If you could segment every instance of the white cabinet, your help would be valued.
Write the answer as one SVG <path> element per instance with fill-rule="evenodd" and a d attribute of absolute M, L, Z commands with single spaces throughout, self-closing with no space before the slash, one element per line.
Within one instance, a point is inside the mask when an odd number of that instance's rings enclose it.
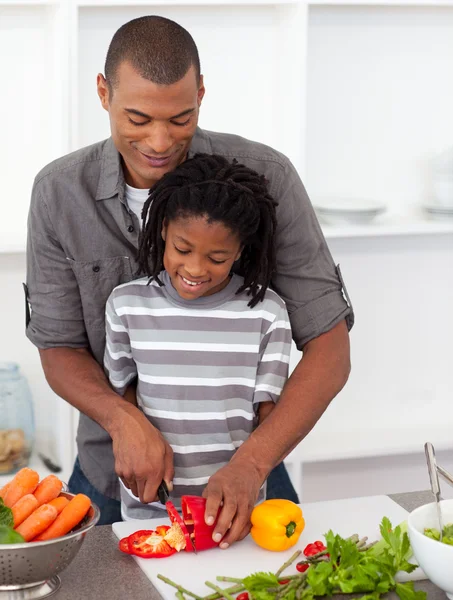
<path fill-rule="evenodd" d="M 401 426 L 410 433 L 396 449 L 397 436 L 382 437 L 383 421 L 367 441 L 359 437 L 364 415 L 341 414 L 341 405 L 356 411 L 362 389 L 365 404 L 367 385 L 375 386 L 384 411 L 395 400 L 389 392 L 401 385 L 397 371 L 388 370 L 385 359 L 390 331 L 383 311 L 368 309 L 380 300 L 365 278 L 373 276 L 366 267 L 367 253 L 381 266 L 382 286 L 393 288 L 393 308 L 411 323 L 444 307 L 452 286 L 441 280 L 453 255 L 453 222 L 430 222 L 419 208 L 430 196 L 430 165 L 435 152 L 453 144 L 453 84 L 450 75 L 453 53 L 453 0 L 422 1 L 226 0 L 48 0 L 0 1 L 0 60 L 3 84 L 0 105 L 3 123 L 0 161 L 3 187 L 3 217 L 0 224 L 0 253 L 23 252 L 25 245 L 27 211 L 32 181 L 38 170 L 52 159 L 109 135 L 107 114 L 102 110 L 96 93 L 96 74 L 102 72 L 108 44 L 117 27 L 130 19 L 145 14 L 160 14 L 178 21 L 192 33 L 199 48 L 207 92 L 202 107 L 200 125 L 208 129 L 236 133 L 272 145 L 289 156 L 300 173 L 311 197 L 343 195 L 370 196 L 388 203 L 389 212 L 373 225 L 324 228 L 335 258 L 341 262 L 357 312 L 357 332 L 351 336 L 361 371 L 353 373 L 354 380 L 293 457 L 314 460 L 333 458 L 339 444 L 345 449 L 343 456 L 372 454 L 380 443 L 383 452 L 409 450 L 420 443 L 420 415 Z M 66 471 L 73 461 L 73 418 L 63 410 L 56 423 L 57 444 Z M 420 251 L 428 253 L 434 244 L 431 259 L 445 270 L 422 263 L 423 289 L 431 291 L 419 306 L 416 298 L 406 307 L 405 290 L 417 281 Z M 429 410 L 446 407 L 449 376 L 427 362 L 437 379 Z M 398 333 L 402 361 L 415 344 Z M 434 323 L 452 333 L 452 316 L 437 317 Z M 420 353 L 426 350 L 427 339 L 419 334 Z M 449 436 L 442 430 L 443 448 Z M 422 394 L 416 411 L 423 411 Z M 392 328 L 398 328 L 398 319 L 392 319 Z M 378 362 L 371 367 L 367 355 Z M 397 350 L 390 353 L 396 361 Z"/>

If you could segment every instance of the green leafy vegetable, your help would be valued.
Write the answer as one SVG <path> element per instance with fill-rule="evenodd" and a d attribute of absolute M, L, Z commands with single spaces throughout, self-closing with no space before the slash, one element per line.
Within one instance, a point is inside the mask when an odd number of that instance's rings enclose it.
<path fill-rule="evenodd" d="M 383 541 L 363 552 L 353 539 L 346 539 L 330 531 L 325 535 L 327 550 L 331 559 L 313 563 L 307 571 L 291 578 L 279 591 L 272 574 L 258 573 L 244 579 L 243 583 L 253 600 L 308 600 L 324 596 L 331 596 L 337 593 L 353 594 L 360 593 L 366 594 L 359 600 L 379 600 L 386 592 L 395 591 L 401 600 L 426 600 L 426 593 L 414 590 L 413 582 L 403 583 L 396 583 L 395 576 L 398 571 L 412 572 L 416 567 L 407 560 L 412 554 L 405 524 L 393 528 L 388 518 L 384 517 L 380 526 Z"/>
<path fill-rule="evenodd" d="M 2 498 L 0 498 L 0 525 L 4 525 L 8 527 L 12 528 L 14 523 L 13 516 L 11 509 L 6 506 L 5 505 Z"/>
<path fill-rule="evenodd" d="M 442 543 L 449 545 L 453 545 L 453 524 L 446 524 L 443 529 L 443 534 Z M 433 528 L 426 528 L 424 531 L 424 535 L 436 541 L 440 541 L 440 530 Z"/>
<path fill-rule="evenodd" d="M 25 541 L 23 537 L 18 533 L 11 528 L 5 525 L 0 525 L 0 544 L 7 544 L 24 543 Z"/>
<path fill-rule="evenodd" d="M 366 538 L 360 541 L 358 535 L 345 539 L 329 530 L 325 536 L 327 549 L 297 564 L 303 567 L 297 575 L 281 576 L 272 573 L 257 572 L 241 580 L 229 577 L 218 577 L 218 581 L 229 581 L 237 584 L 232 588 L 222 590 L 228 598 L 227 593 L 235 594 L 247 589 L 251 600 L 312 600 L 341 593 L 350 594 L 365 594 L 357 600 L 379 600 L 389 592 L 394 591 L 401 600 L 426 600 L 426 593 L 414 590 L 413 582 L 397 583 L 394 578 L 399 571 L 411 572 L 417 567 L 408 560 L 412 553 L 407 532 L 407 522 L 393 528 L 388 518 L 384 517 L 380 525 L 382 540 L 373 546 L 366 546 Z M 299 550 L 276 572 L 280 575 L 301 554 Z M 179 590 L 188 593 L 186 589 L 160 575 L 158 577 Z M 219 599 L 221 594 L 206 596 L 212 600 Z"/>

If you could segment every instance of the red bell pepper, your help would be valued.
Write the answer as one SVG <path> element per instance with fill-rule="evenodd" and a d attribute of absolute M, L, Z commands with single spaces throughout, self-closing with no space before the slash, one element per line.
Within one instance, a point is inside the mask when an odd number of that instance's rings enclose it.
<path fill-rule="evenodd" d="M 216 521 L 211 525 L 207 525 L 204 518 L 206 505 L 206 501 L 203 497 L 185 495 L 181 497 L 182 518 L 170 500 L 166 504 L 166 508 L 172 523 L 178 524 L 185 538 L 185 545 L 184 549 L 188 552 L 193 552 L 192 539 L 197 551 L 209 549 L 218 546 L 220 542 L 214 542 L 212 538 L 216 523 Z"/>
<path fill-rule="evenodd" d="M 128 536 L 128 542 L 130 553 L 143 558 L 164 558 L 176 553 L 176 549 L 171 547 L 157 531 L 149 530 L 140 530 Z"/>
<path fill-rule="evenodd" d="M 135 532 L 126 538 L 120 540 L 119 547 L 122 552 L 148 558 L 162 558 L 183 550 L 190 552 L 194 552 L 194 546 L 197 551 L 212 548 L 220 544 L 213 541 L 212 536 L 216 525 L 216 521 L 211 526 L 206 525 L 204 518 L 206 505 L 206 501 L 203 497 L 191 496 L 181 496 L 182 517 L 172 503 L 168 500 L 166 507 L 172 526 L 163 525 L 156 527 L 156 530 L 142 530 Z"/>
<path fill-rule="evenodd" d="M 189 536 L 192 532 L 195 545 L 197 551 L 209 549 L 218 546 L 220 542 L 214 542 L 212 538 L 217 521 L 217 518 L 212 525 L 206 525 L 205 520 L 206 502 L 205 498 L 187 495 L 181 497 L 181 505 L 184 521 L 189 531 Z"/>

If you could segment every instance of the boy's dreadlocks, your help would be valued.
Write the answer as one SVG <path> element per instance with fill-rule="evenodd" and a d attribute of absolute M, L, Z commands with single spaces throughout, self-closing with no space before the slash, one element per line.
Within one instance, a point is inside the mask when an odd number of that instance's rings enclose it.
<path fill-rule="evenodd" d="M 263 300 L 275 266 L 275 251 L 274 238 L 276 227 L 275 202 L 269 194 L 264 176 L 234 160 L 232 164 L 220 155 L 197 154 L 160 179 L 151 190 L 142 212 L 143 225 L 140 239 L 138 259 L 140 272 L 161 283 L 158 277 L 163 268 L 163 259 L 165 247 L 161 234 L 164 223 L 183 218 L 204 217 L 209 222 L 220 222 L 238 236 L 241 244 L 240 270 L 244 277 L 244 283 L 236 293 L 246 290 L 252 298 L 248 305 L 252 307 Z"/>

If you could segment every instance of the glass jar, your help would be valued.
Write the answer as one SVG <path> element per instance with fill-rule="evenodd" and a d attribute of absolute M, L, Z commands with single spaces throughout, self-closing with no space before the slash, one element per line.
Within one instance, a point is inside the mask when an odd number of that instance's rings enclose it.
<path fill-rule="evenodd" d="M 14 363 L 0 363 L 0 475 L 15 473 L 24 466 L 28 465 L 34 440 L 34 416 L 31 391 L 25 377 L 20 373 L 19 366 Z"/>

